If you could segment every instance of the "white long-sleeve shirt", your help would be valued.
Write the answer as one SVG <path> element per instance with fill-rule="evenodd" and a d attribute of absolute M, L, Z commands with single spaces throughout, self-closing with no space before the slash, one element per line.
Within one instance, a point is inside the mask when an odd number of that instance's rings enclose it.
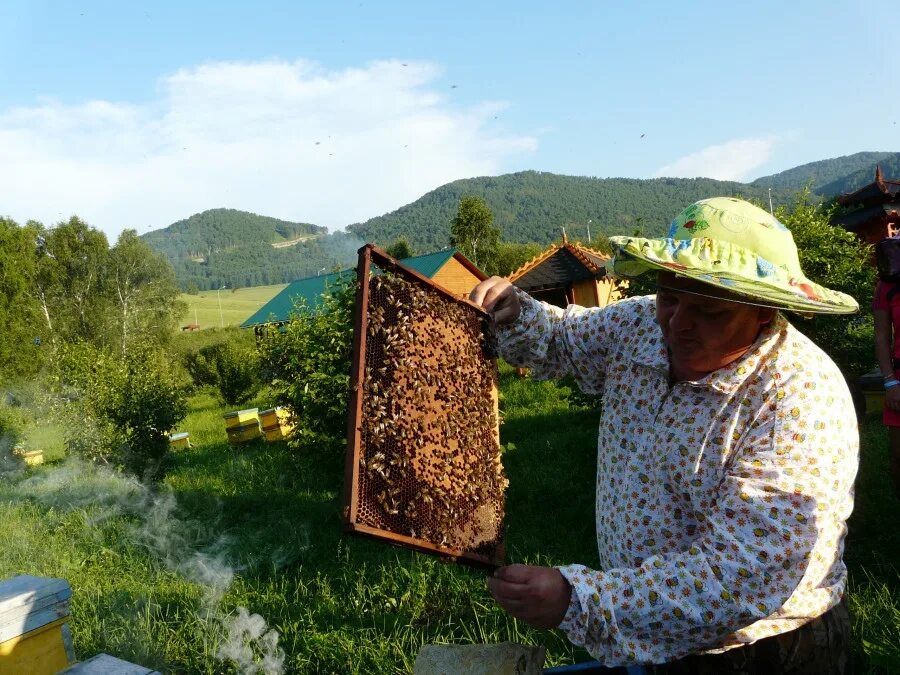
<path fill-rule="evenodd" d="M 858 434 L 853 404 L 841 372 L 820 349 L 779 315 L 742 358 L 696 381 L 670 385 L 668 354 L 655 315 L 655 297 L 630 298 L 605 308 L 554 308 L 520 293 L 523 309 L 518 322 L 500 331 L 500 351 L 511 364 L 530 367 L 536 379 L 574 375 L 583 391 L 604 395 L 598 442 L 596 517 L 599 570 L 575 564 L 559 568 L 572 587 L 571 604 L 561 626 L 573 643 L 583 646 L 603 664 L 664 663 L 695 652 L 725 649 L 795 629 L 838 603 L 847 583 L 842 554 L 858 462 Z"/>

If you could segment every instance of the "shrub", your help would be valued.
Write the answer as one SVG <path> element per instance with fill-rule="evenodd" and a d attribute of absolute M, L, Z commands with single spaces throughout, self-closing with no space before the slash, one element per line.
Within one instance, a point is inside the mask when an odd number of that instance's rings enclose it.
<path fill-rule="evenodd" d="M 857 376 L 872 368 L 875 362 L 873 321 L 870 308 L 873 295 L 876 275 L 874 267 L 870 263 L 871 247 L 852 233 L 830 223 L 834 208 L 810 203 L 809 190 L 803 190 L 790 208 L 780 207 L 775 214 L 791 231 L 798 249 L 801 266 L 806 276 L 817 283 L 852 296 L 860 305 L 861 313 L 854 316 L 819 316 L 806 320 L 788 315 L 794 325 L 809 337 L 833 359 L 848 379 Z"/>
<path fill-rule="evenodd" d="M 165 355 L 153 350 L 133 351 L 124 357 L 118 357 L 88 344 L 73 344 L 61 349 L 57 382 L 58 392 L 71 403 L 65 408 L 70 420 L 67 444 L 70 451 L 92 461 L 110 464 L 148 480 L 159 479 L 165 471 L 168 448 L 168 434 L 186 415 L 186 404 L 183 388 L 176 383 Z"/>
<path fill-rule="evenodd" d="M 211 330 L 201 339 L 193 339 L 190 344 L 182 339 L 182 361 L 195 387 L 210 386 L 216 387 L 225 403 L 230 405 L 243 403 L 252 398 L 259 390 L 263 381 L 259 374 L 260 364 L 252 333 L 238 329 L 232 328 L 223 330 Z"/>
<path fill-rule="evenodd" d="M 314 312 L 301 305 L 296 308 L 289 323 L 281 329 L 271 331 L 261 344 L 262 361 L 266 363 L 268 380 L 274 390 L 277 403 L 293 410 L 296 426 L 294 443 L 307 444 L 311 442 L 321 443 L 331 449 L 341 448 L 345 431 L 353 325 L 352 311 L 355 297 L 355 283 L 343 282 L 332 288 Z"/>

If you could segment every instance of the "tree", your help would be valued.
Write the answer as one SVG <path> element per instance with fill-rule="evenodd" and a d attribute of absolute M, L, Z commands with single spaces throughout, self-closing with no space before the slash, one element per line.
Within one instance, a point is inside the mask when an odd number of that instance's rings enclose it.
<path fill-rule="evenodd" d="M 166 343 L 173 332 L 178 317 L 184 310 L 178 300 L 178 289 L 173 270 L 161 255 L 155 253 L 146 242 L 139 238 L 134 230 L 127 229 L 122 232 L 116 244 L 109 252 L 106 287 L 111 297 L 111 304 L 116 308 L 115 317 L 116 334 L 120 337 L 119 349 L 125 354 L 134 342 L 161 344 Z"/>
<path fill-rule="evenodd" d="M 457 212 L 451 224 L 451 244 L 456 247 L 477 266 L 482 268 L 486 272 L 491 272 L 496 256 L 499 243 L 500 233 L 499 229 L 493 226 L 493 214 L 483 199 L 473 196 L 465 196 L 460 200 Z"/>
<path fill-rule="evenodd" d="M 792 319 L 792 323 L 821 347 L 836 363 L 848 378 L 863 374 L 874 365 L 874 333 L 872 315 L 870 309 L 875 283 L 875 270 L 871 263 L 871 247 L 853 234 L 830 223 L 834 209 L 811 202 L 809 188 L 799 193 L 793 206 L 776 208 L 775 216 L 790 229 L 798 249 L 801 266 L 805 275 L 817 283 L 852 296 L 860 304 L 861 314 L 854 316 L 817 316 L 812 319 Z"/>
<path fill-rule="evenodd" d="M 497 247 L 496 254 L 494 261 L 494 267 L 491 271 L 491 273 L 504 277 L 508 276 L 530 260 L 540 254 L 543 249 L 540 245 L 533 243 L 500 242 Z"/>
<path fill-rule="evenodd" d="M 413 255 L 411 247 L 407 239 L 405 238 L 399 238 L 390 246 L 385 250 L 389 255 L 398 260 L 411 257 Z"/>
<path fill-rule="evenodd" d="M 35 234 L 37 241 L 34 282 L 31 293 L 37 302 L 48 333 L 53 343 L 79 339 L 96 342 L 104 340 L 109 299 L 104 292 L 105 268 L 109 249 L 106 236 L 75 217 L 48 230 L 33 220 L 28 225 Z"/>
<path fill-rule="evenodd" d="M 34 253 L 36 242 L 33 230 L 19 226 L 12 220 L 0 218 L 0 327 L 0 379 L 32 374 L 40 367 L 41 335 L 47 336 L 36 326 L 37 306 L 30 294 L 35 272 Z"/>

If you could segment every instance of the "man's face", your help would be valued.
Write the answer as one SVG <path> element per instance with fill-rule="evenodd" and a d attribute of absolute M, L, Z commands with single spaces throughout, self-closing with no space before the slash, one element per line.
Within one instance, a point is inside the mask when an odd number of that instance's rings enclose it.
<path fill-rule="evenodd" d="M 672 374 L 675 381 L 695 380 L 734 361 L 745 353 L 754 342 L 761 328 L 773 320 L 775 310 L 752 306 L 730 301 L 728 294 L 713 287 L 666 272 L 659 272 L 657 278 L 659 288 L 657 294 L 657 319 L 670 352 Z M 692 293 L 712 294 L 719 297 L 703 297 Z"/>

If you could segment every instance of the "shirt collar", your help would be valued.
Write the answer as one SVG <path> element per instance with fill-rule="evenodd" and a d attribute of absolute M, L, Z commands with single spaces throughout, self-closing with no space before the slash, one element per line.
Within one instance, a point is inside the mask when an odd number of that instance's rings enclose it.
<path fill-rule="evenodd" d="M 699 380 L 686 382 L 687 385 L 697 388 L 705 388 L 728 394 L 733 393 L 757 367 L 769 351 L 770 343 L 785 328 L 787 321 L 780 313 L 776 313 L 775 320 L 762 330 L 756 340 L 745 354 L 731 363 L 710 373 Z M 649 368 L 659 371 L 668 378 L 669 370 L 669 355 L 660 329 L 654 318 L 651 330 L 647 331 L 647 337 L 638 343 L 631 356 L 632 361 Z"/>

